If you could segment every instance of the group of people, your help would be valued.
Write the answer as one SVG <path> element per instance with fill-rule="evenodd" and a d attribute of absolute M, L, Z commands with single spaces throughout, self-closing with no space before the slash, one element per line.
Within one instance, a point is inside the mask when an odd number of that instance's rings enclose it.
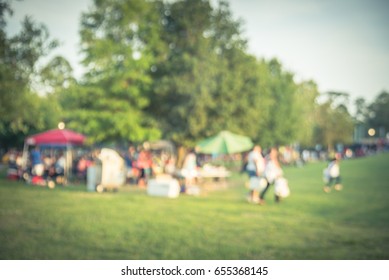
<path fill-rule="evenodd" d="M 7 161 L 8 167 L 7 178 L 15 180 L 24 180 L 33 184 L 42 185 L 46 184 L 47 181 L 50 181 L 62 183 L 62 179 L 64 178 L 66 166 L 66 159 L 64 153 L 61 152 L 55 155 L 51 155 L 47 153 L 42 154 L 38 146 L 30 151 L 28 157 L 24 159 L 22 152 L 13 151 L 9 153 Z"/>
<path fill-rule="evenodd" d="M 15 150 L 11 150 L 9 151 L 3 155 L 2 159 L 2 163 L 7 165 L 8 166 L 7 173 L 7 178 L 11 180 L 17 180 L 22 178 L 23 174 L 23 157 L 22 152 Z"/>
<path fill-rule="evenodd" d="M 246 166 L 245 168 L 249 177 L 249 185 L 250 193 L 249 191 L 248 201 L 253 203 L 257 203 L 261 205 L 265 203 L 265 196 L 269 189 L 271 185 L 280 184 L 281 181 L 277 181 L 283 179 L 283 171 L 281 167 L 280 163 L 278 159 L 278 152 L 276 148 L 271 148 L 269 153 L 265 158 L 262 154 L 262 148 L 257 144 L 249 154 L 248 154 Z M 275 191 L 275 201 L 280 202 L 282 196 L 287 196 L 288 186 L 284 185 L 282 188 L 285 190 L 279 190 L 278 187 Z M 285 180 L 282 180 L 283 184 L 285 184 Z"/>
<path fill-rule="evenodd" d="M 248 155 L 245 166 L 245 170 L 249 177 L 249 190 L 248 201 L 252 203 L 256 203 L 261 205 L 265 203 L 265 196 L 271 186 L 274 185 L 274 197 L 276 202 L 280 202 L 282 197 L 287 197 L 290 193 L 287 181 L 283 176 L 283 171 L 279 161 L 278 150 L 274 147 L 270 149 L 270 151 L 265 158 L 262 154 L 262 148 L 257 144 Z M 329 193 L 333 188 L 337 191 L 342 190 L 340 171 L 340 163 L 341 155 L 337 152 L 334 157 L 330 159 L 328 165 L 323 172 L 323 177 L 325 184 L 323 188 L 324 192 Z"/>
<path fill-rule="evenodd" d="M 274 198 L 276 202 L 280 202 L 282 198 L 288 196 L 290 191 L 281 166 L 278 149 L 274 147 L 270 149 L 266 156 L 263 155 L 261 146 L 257 145 L 248 153 L 245 162 L 244 169 L 247 173 L 249 178 L 249 188 L 248 201 L 252 203 L 256 203 L 261 205 L 265 203 L 265 197 L 271 187 L 274 186 Z M 27 170 L 22 170 L 22 153 L 10 153 L 8 157 L 9 169 L 8 178 L 23 179 L 23 174 L 29 174 L 31 180 L 51 180 L 55 181 L 64 177 L 67 161 L 63 152 L 59 152 L 54 156 L 47 153 L 42 154 L 37 146 L 30 153 Z M 131 145 L 124 157 L 127 173 L 127 183 L 137 184 L 140 187 L 147 187 L 147 181 L 154 173 L 155 165 L 154 158 L 150 150 L 143 147 L 137 149 Z M 323 190 L 327 193 L 334 189 L 338 191 L 342 190 L 340 171 L 339 163 L 340 163 L 341 156 L 338 152 L 330 161 L 327 167 L 323 172 L 323 179 L 325 183 Z M 197 159 L 194 150 L 190 150 L 184 159 L 182 170 L 185 179 L 184 186 L 194 186 L 197 175 Z M 94 162 L 86 155 L 82 155 L 73 166 L 73 172 L 76 172 L 78 179 L 85 181 L 87 168 Z M 162 155 L 160 158 L 163 168 L 163 173 L 169 173 L 173 174 L 175 164 L 171 157 Z"/>
<path fill-rule="evenodd" d="M 173 156 L 166 153 L 162 152 L 157 156 L 152 153 L 151 150 L 146 147 L 139 147 L 138 149 L 134 146 L 130 146 L 127 151 L 123 156 L 125 161 L 127 173 L 126 175 L 127 179 L 127 183 L 135 184 L 142 188 L 146 187 L 148 179 L 157 173 L 167 173 L 169 174 L 173 172 L 175 163 Z"/>
<path fill-rule="evenodd" d="M 42 156 L 40 151 L 38 147 L 37 147 L 32 150 L 30 154 L 31 166 L 32 167 L 31 172 L 32 178 L 36 180 L 40 177 L 46 179 L 56 180 L 58 183 L 62 183 L 61 181 L 65 174 L 66 166 L 67 165 L 65 155 L 62 151 L 56 156 L 52 156 L 49 154 L 45 154 Z"/>

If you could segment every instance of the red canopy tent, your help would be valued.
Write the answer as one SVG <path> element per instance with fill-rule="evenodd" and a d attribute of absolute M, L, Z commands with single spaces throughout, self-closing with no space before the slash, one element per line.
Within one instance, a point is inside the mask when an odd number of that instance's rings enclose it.
<path fill-rule="evenodd" d="M 62 147 L 66 148 L 66 164 L 65 177 L 68 177 L 71 168 L 72 162 L 72 156 L 70 150 L 71 146 L 76 145 L 82 145 L 87 138 L 83 135 L 78 133 L 71 130 L 65 129 L 54 129 L 26 137 L 23 154 L 23 167 L 25 167 L 27 163 L 28 146 L 41 146 L 58 147 Z"/>
<path fill-rule="evenodd" d="M 33 135 L 27 137 L 26 142 L 27 145 L 58 145 L 62 146 L 71 145 L 82 145 L 86 138 L 84 135 L 78 133 L 71 130 L 65 129 L 55 129 Z"/>

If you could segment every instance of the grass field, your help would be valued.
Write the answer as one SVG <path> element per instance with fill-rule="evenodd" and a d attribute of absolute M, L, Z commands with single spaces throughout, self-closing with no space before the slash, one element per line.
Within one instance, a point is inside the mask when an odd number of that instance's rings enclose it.
<path fill-rule="evenodd" d="M 273 189 L 267 193 L 266 204 L 262 206 L 249 204 L 245 201 L 247 190 L 244 185 L 245 175 L 236 175 L 231 178 L 227 189 L 209 191 L 204 195 L 196 197 L 182 195 L 177 199 L 169 199 L 146 196 L 145 191 L 128 186 L 116 193 L 88 193 L 85 186 L 58 187 L 53 190 L 0 179 L 0 259 L 76 259 L 83 259 L 172 260 L 208 259 L 251 260 L 255 259 L 278 260 L 293 259 L 298 260 L 333 259 L 337 260 L 372 259 L 389 259 L 389 153 L 365 158 L 343 161 L 341 166 L 344 190 L 327 194 L 322 191 L 322 173 L 325 163 L 314 163 L 301 168 L 284 168 L 293 194 L 277 205 L 273 200 Z"/>

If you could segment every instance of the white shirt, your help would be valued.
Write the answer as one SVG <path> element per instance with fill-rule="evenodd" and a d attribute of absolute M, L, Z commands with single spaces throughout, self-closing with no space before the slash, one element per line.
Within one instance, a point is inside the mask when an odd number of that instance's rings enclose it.
<path fill-rule="evenodd" d="M 281 168 L 275 164 L 272 160 L 269 160 L 267 164 L 266 163 L 265 175 L 266 179 L 271 183 L 273 183 L 275 180 L 276 179 L 283 176 L 283 172 Z"/>
<path fill-rule="evenodd" d="M 257 174 L 261 174 L 264 171 L 265 167 L 264 159 L 260 152 L 255 151 L 251 151 L 248 156 L 248 161 L 246 169 L 249 171 L 253 171 L 259 173 Z"/>

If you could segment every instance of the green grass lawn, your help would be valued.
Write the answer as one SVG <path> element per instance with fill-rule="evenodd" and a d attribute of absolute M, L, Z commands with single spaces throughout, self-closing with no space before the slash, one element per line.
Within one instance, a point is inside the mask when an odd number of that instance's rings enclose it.
<path fill-rule="evenodd" d="M 184 259 L 240 259 L 244 260 L 263 259 L 271 260 L 294 259 L 308 260 L 313 259 L 389 259 L 389 153 L 366 158 L 343 161 L 341 167 L 344 190 L 327 194 L 322 191 L 322 173 L 325 163 L 314 163 L 301 168 L 285 168 L 285 174 L 293 194 L 277 205 L 273 200 L 273 189 L 268 192 L 266 198 L 267 203 L 263 206 L 248 204 L 245 199 L 247 192 L 244 182 L 246 176 L 236 174 L 230 179 L 228 188 L 210 191 L 199 197 L 181 195 L 177 200 L 146 196 L 145 191 L 128 186 L 115 193 L 88 193 L 85 186 L 58 187 L 51 189 L 0 179 L 0 259 L 117 259 L 140 260 L 155 259 L 159 260 Z"/>

